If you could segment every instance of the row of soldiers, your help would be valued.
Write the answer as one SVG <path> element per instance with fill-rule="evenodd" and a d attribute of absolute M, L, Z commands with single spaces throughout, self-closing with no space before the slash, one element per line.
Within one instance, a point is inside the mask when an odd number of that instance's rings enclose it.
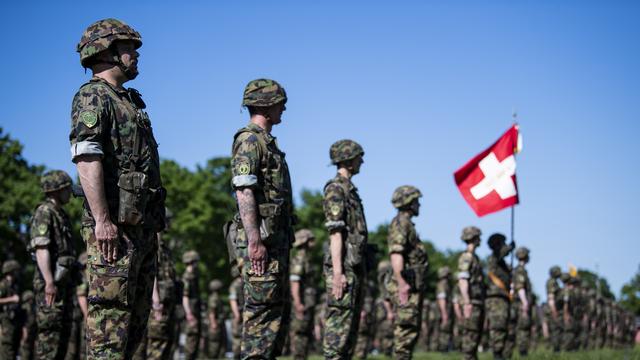
<path fill-rule="evenodd" d="M 181 281 L 177 281 L 172 256 L 163 235 L 169 222 L 165 209 L 166 190 L 162 184 L 158 146 L 146 108 L 139 91 L 122 86 L 138 76 L 138 49 L 143 45 L 140 33 L 117 19 L 105 19 L 88 26 L 77 46 L 81 65 L 92 72 L 93 78 L 79 88 L 72 102 L 70 140 L 71 159 L 77 168 L 85 201 L 80 231 L 87 250 L 86 272 L 77 269 L 77 250 L 72 246 L 70 220 L 62 208 L 71 195 L 71 179 L 65 172 L 55 171 L 45 174 L 42 183 L 47 200 L 34 211 L 27 250 L 33 254 L 37 267 L 33 281 L 37 330 L 35 349 L 37 359 L 63 359 L 69 349 L 75 300 L 84 317 L 85 345 L 80 347 L 89 359 L 121 359 L 170 358 L 175 349 L 177 333 L 186 333 L 185 356 L 190 359 L 197 358 L 202 336 L 202 321 L 196 252 L 185 253 L 183 259 L 187 269 Z M 249 112 L 249 123 L 234 134 L 231 155 L 231 188 L 237 203 L 236 215 L 224 228 L 236 290 L 230 295 L 236 345 L 240 359 L 273 359 L 283 353 L 290 328 L 295 332 L 290 341 L 296 358 L 306 358 L 311 330 L 322 335 L 322 353 L 326 359 L 346 359 L 367 351 L 367 342 L 358 341 L 367 329 L 374 305 L 383 307 L 393 330 L 393 358 L 410 359 L 420 334 L 427 279 L 428 255 L 412 220 L 419 215 L 421 192 L 415 186 L 398 186 L 390 199 L 397 212 L 390 224 L 388 237 L 389 269 L 383 273 L 379 301 L 370 285 L 375 266 L 367 260 L 368 236 L 364 207 L 353 179 L 360 172 L 366 152 L 356 141 L 345 139 L 331 145 L 328 155 L 337 172 L 324 186 L 323 212 L 328 239 L 319 274 L 314 274 L 308 255 L 309 234 L 293 234 L 297 222 L 293 205 L 291 178 L 285 156 L 271 130 L 280 123 L 289 97 L 280 83 L 270 79 L 255 79 L 246 85 L 241 103 Z M 491 346 L 496 357 L 503 356 L 510 323 L 516 323 L 518 346 L 522 345 L 531 323 L 532 294 L 525 268 L 529 252 L 523 248 L 516 251 L 520 262 L 513 272 L 505 265 L 503 257 L 515 249 L 500 235 L 491 236 L 488 242 L 494 253 L 488 262 L 488 281 L 475 251 L 480 244 L 480 230 L 470 226 L 461 233 L 467 247 L 460 257 L 454 287 L 459 290 L 461 352 L 474 359 L 484 329 L 486 308 Z M 0 304 L 13 310 L 21 301 L 10 262 L 2 286 Z M 2 334 L 12 340 L 20 337 L 11 311 L 2 311 Z M 210 332 L 222 331 L 219 296 L 206 316 Z M 446 330 L 455 321 L 447 307 L 447 292 L 439 290 L 436 297 Z M 314 292 L 321 276 L 325 286 L 319 321 L 313 321 Z M 573 325 L 572 295 L 564 298 L 562 314 Z M 3 342 L 3 349 L 14 352 L 2 358 L 13 359 L 17 349 Z M 176 308 L 184 312 L 184 325 L 178 319 Z M 76 280 L 79 273 L 87 277 L 82 281 Z M 291 258 L 291 246 L 298 249 Z"/>

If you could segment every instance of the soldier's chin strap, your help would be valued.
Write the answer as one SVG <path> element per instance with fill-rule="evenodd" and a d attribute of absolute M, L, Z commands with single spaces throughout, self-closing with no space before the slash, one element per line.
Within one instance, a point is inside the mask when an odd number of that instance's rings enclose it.
<path fill-rule="evenodd" d="M 127 78 L 129 80 L 133 80 L 138 75 L 130 66 L 126 66 L 122 61 L 121 57 L 117 50 L 113 46 L 109 48 L 112 58 L 112 60 L 105 60 L 106 63 L 112 64 L 118 66 Z"/>

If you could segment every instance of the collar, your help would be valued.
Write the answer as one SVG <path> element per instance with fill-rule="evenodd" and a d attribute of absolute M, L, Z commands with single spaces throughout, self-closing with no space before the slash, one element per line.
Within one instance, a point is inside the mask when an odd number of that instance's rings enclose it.
<path fill-rule="evenodd" d="M 271 143 L 277 139 L 269 133 L 264 129 L 255 123 L 249 122 L 248 126 L 246 127 L 265 136 L 267 143 Z"/>
<path fill-rule="evenodd" d="M 123 88 L 117 88 L 110 83 L 104 79 L 96 76 L 95 76 L 89 81 L 94 83 L 99 82 L 104 84 L 111 88 L 113 91 L 120 95 L 122 95 L 126 96 L 127 94 L 127 89 Z"/>

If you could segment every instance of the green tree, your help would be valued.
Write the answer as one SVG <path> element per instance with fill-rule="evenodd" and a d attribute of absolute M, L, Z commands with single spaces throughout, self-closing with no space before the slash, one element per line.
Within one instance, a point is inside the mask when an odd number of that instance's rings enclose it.
<path fill-rule="evenodd" d="M 632 312 L 637 316 L 640 316 L 640 267 L 639 265 L 638 270 L 631 280 L 627 283 L 622 286 L 621 293 L 620 302 L 623 307 L 628 310 Z"/>
<path fill-rule="evenodd" d="M 607 297 L 605 298 L 615 299 L 615 297 L 611 290 L 606 278 L 601 277 L 596 273 L 586 269 L 578 269 L 578 274 L 580 279 L 587 282 L 588 286 L 599 290 L 602 296 Z"/>

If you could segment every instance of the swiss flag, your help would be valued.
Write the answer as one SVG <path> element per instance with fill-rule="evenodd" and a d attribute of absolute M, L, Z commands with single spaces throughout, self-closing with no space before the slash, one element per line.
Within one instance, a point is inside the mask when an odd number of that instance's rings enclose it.
<path fill-rule="evenodd" d="M 463 197 L 478 216 L 483 216 L 514 205 L 519 203 L 516 178 L 516 164 L 515 155 L 519 150 L 519 132 L 518 125 L 514 124 L 511 128 L 506 131 L 496 142 L 487 149 L 476 156 L 454 173 L 455 181 Z"/>

